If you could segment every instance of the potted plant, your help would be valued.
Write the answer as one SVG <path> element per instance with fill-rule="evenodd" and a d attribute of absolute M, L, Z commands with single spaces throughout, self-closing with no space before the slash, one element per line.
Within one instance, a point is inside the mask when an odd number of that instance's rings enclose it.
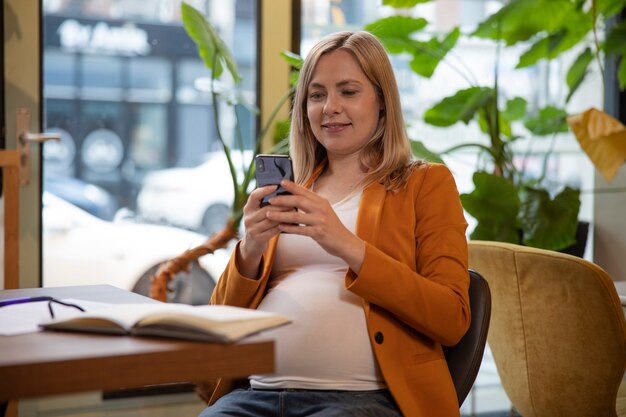
<path fill-rule="evenodd" d="M 610 28 L 605 42 L 600 42 L 597 35 L 599 22 L 618 14 L 626 5 L 626 0 L 591 1 L 589 8 L 583 0 L 512 0 L 480 24 L 469 36 L 490 39 L 497 42 L 494 83 L 488 86 L 471 83 L 472 77 L 466 77 L 470 85 L 441 100 L 424 113 L 424 121 L 432 126 L 447 127 L 460 123 L 477 122 L 488 140 L 471 140 L 438 152 L 430 151 L 419 140 L 412 143 L 414 154 L 432 161 L 443 162 L 442 156 L 467 148 L 475 148 L 479 153 L 478 165 L 473 176 L 474 190 L 460 196 L 464 208 L 478 223 L 471 235 L 472 239 L 505 241 L 554 250 L 564 250 L 576 242 L 580 204 L 580 191 L 571 187 L 552 190 L 545 184 L 545 170 L 551 151 L 544 153 L 543 174 L 530 177 L 525 170 L 524 155 L 528 151 L 519 149 L 522 142 L 529 143 L 569 131 L 567 121 L 588 136 L 590 118 L 570 117 L 564 107 L 585 79 L 589 67 L 595 59 L 601 66 L 601 54 L 622 55 L 626 50 L 626 26 L 624 22 Z M 538 108 L 531 107 L 523 97 L 507 97 L 500 88 L 498 71 L 501 48 L 523 43 L 531 44 L 520 57 L 516 68 L 528 67 L 543 59 L 552 60 L 575 46 L 584 47 L 569 69 L 565 80 L 569 90 L 563 101 Z M 431 77 L 438 66 L 454 48 L 461 34 L 457 27 L 443 36 L 419 41 L 416 36 L 429 23 L 423 19 L 400 15 L 380 19 L 366 26 L 367 30 L 378 36 L 391 54 L 407 54 L 411 57 L 410 68 L 422 77 Z M 412 7 L 425 1 L 399 1 L 389 0 L 384 3 L 396 7 Z M 618 72 L 621 89 L 626 88 L 626 63 L 623 59 Z M 595 124 L 611 117 L 595 109 Z M 612 119 L 609 133 L 615 135 L 620 123 Z M 602 161 L 592 156 L 592 160 L 600 169 Z M 626 143 L 626 133 L 622 133 L 621 143 Z M 466 67 L 455 67 L 461 73 Z M 626 156 L 622 153 L 620 165 Z"/>
<path fill-rule="evenodd" d="M 163 264 L 152 279 L 150 294 L 151 298 L 167 301 L 168 285 L 179 272 L 188 270 L 199 257 L 209 254 L 220 248 L 226 248 L 231 241 L 237 238 L 243 213 L 243 208 L 248 198 L 251 183 L 255 174 L 254 156 L 259 153 L 262 141 L 274 123 L 276 123 L 275 144 L 270 153 L 285 153 L 287 146 L 286 134 L 288 130 L 287 121 L 276 121 L 276 116 L 281 107 L 290 99 L 297 79 L 297 72 L 303 61 L 297 54 L 283 52 L 283 57 L 295 70 L 292 76 L 292 87 L 288 88 L 271 113 L 268 119 L 257 135 L 251 159 L 247 160 L 243 156 L 243 140 L 240 133 L 238 116 L 233 107 L 243 104 L 257 113 L 258 111 L 252 104 L 246 103 L 239 90 L 242 79 L 232 54 L 212 24 L 198 10 L 182 1 L 181 10 L 183 24 L 188 34 L 197 46 L 200 57 L 211 74 L 209 90 L 211 94 L 213 114 L 217 138 L 221 145 L 227 159 L 234 193 L 234 199 L 229 217 L 223 229 L 213 234 L 201 245 L 188 250 Z M 220 104 L 233 112 L 237 122 L 235 129 L 235 145 L 231 146 L 225 142 L 220 119 Z M 242 167 L 238 167 L 243 174 L 238 176 L 231 152 L 242 152 Z"/>

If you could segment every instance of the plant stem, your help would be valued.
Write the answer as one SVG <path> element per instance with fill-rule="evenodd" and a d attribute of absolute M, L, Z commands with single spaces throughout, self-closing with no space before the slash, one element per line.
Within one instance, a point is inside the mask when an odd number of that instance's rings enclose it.
<path fill-rule="evenodd" d="M 593 22 L 592 22 L 594 42 L 595 44 L 595 52 L 596 58 L 600 71 L 602 82 L 603 87 L 606 86 L 604 70 L 601 59 L 600 54 L 600 48 L 598 36 L 597 31 L 597 0 L 592 0 L 592 16 Z M 604 94 L 604 88 L 603 91 Z"/>
<path fill-rule="evenodd" d="M 477 86 L 478 82 L 470 68 L 467 66 L 463 60 L 459 58 L 457 54 L 452 51 L 448 51 L 448 55 L 454 58 L 461 67 L 465 69 L 465 71 L 469 74 L 467 77 L 459 70 L 455 70 L 472 86 Z M 455 69 L 452 64 L 444 60 L 448 65 Z M 471 80 L 470 78 L 471 75 Z"/>
<path fill-rule="evenodd" d="M 238 111 L 237 110 L 237 103 L 233 107 L 233 111 L 235 116 L 236 122 L 236 129 L 237 145 L 239 149 L 241 157 L 241 165 L 240 167 L 244 173 L 245 168 L 244 151 L 243 135 L 241 131 L 241 123 Z"/>
<path fill-rule="evenodd" d="M 216 78 L 214 69 L 216 68 L 217 54 L 215 54 L 213 58 L 213 69 L 211 73 L 211 87 L 212 107 L 216 130 L 219 142 L 222 144 L 229 168 L 231 176 L 235 198 L 237 198 L 238 192 L 238 180 L 236 171 L 234 167 L 230 153 L 230 149 L 223 139 L 220 126 L 218 105 L 219 105 L 215 91 L 215 84 Z"/>
<path fill-rule="evenodd" d="M 470 148 L 475 147 L 487 152 L 493 155 L 490 147 L 479 143 L 464 143 L 466 144 L 462 144 L 456 145 L 445 150 L 439 153 L 442 154 L 448 154 L 460 149 L 465 148 Z"/>
<path fill-rule="evenodd" d="M 550 156 L 553 152 L 556 140 L 556 137 L 557 133 L 554 133 L 552 136 L 549 148 L 547 152 L 545 152 L 544 158 L 542 166 L 542 170 L 541 175 L 538 179 L 538 184 L 542 184 L 540 183 L 545 179 L 547 168 L 547 166 Z"/>

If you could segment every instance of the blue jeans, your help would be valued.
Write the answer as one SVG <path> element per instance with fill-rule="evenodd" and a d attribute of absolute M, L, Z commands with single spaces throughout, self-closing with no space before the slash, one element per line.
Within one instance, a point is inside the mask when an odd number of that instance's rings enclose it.
<path fill-rule="evenodd" d="M 242 388 L 233 391 L 221 398 L 213 405 L 203 410 L 199 417 L 353 417 L 402 417 L 401 412 L 388 390 L 362 391 L 291 390 L 256 390 L 249 388 Z"/>

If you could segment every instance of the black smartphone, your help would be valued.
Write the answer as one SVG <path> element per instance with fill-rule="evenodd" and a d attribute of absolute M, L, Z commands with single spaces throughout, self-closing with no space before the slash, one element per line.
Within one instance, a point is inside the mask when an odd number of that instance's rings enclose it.
<path fill-rule="evenodd" d="M 259 187 L 270 185 L 279 185 L 278 189 L 262 199 L 261 206 L 269 204 L 268 200 L 273 197 L 279 195 L 283 195 L 290 194 L 280 184 L 281 180 L 286 179 L 292 181 L 294 180 L 292 162 L 289 156 L 285 155 L 259 154 L 255 158 L 256 168 L 256 185 Z"/>

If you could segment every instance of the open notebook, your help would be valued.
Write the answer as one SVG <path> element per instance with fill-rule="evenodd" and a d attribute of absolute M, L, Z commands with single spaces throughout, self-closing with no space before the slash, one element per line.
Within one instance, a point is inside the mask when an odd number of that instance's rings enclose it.
<path fill-rule="evenodd" d="M 284 316 L 268 312 L 236 307 L 219 305 L 194 306 L 173 303 L 143 303 L 139 304 L 117 304 L 90 312 L 82 312 L 47 321 L 39 325 L 45 330 L 57 330 L 147 336 L 154 336 L 226 343 L 235 342 L 247 336 L 268 329 L 287 324 L 291 321 Z"/>

